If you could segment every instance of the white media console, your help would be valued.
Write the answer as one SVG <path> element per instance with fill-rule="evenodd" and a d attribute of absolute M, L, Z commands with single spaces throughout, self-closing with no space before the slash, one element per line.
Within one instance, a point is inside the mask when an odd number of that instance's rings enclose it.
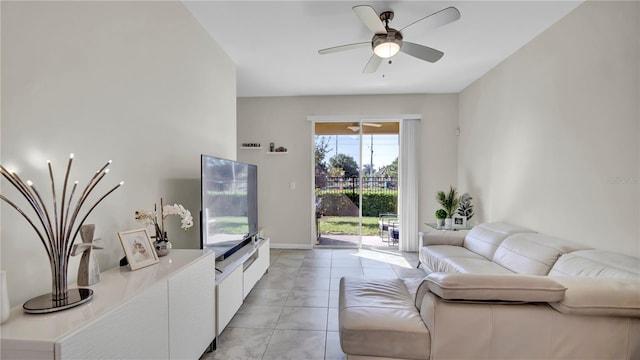
<path fill-rule="evenodd" d="M 12 309 L 9 320 L 0 326 L 2 359 L 198 359 L 210 346 L 216 337 L 215 330 L 215 260 L 213 252 L 174 249 L 157 264 L 131 272 L 128 267 L 117 267 L 101 273 L 101 282 L 89 287 L 94 290 L 93 299 L 88 303 L 63 311 L 39 315 L 25 314 L 20 305 Z"/>
<path fill-rule="evenodd" d="M 198 359 L 204 352 L 213 348 L 217 337 L 224 329 L 240 307 L 244 299 L 268 269 L 270 262 L 270 239 L 264 239 L 247 245 L 227 259 L 216 263 L 214 253 L 209 251 L 174 249 L 157 264 L 131 272 L 128 267 L 116 267 L 101 273 L 101 282 L 89 287 L 94 290 L 93 299 L 88 303 L 63 311 L 39 315 L 25 314 L 20 305 L 11 309 L 10 319 L 0 326 L 1 346 L 0 359 Z"/>
<path fill-rule="evenodd" d="M 268 270 L 270 263 L 270 239 L 261 239 L 256 242 L 248 244 L 225 260 L 216 262 L 216 336 L 219 336 L 234 316 L 253 287 Z"/>

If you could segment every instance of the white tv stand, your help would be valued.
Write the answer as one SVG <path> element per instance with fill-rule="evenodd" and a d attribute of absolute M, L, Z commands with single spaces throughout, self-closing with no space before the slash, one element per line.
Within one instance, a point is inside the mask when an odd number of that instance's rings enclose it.
<path fill-rule="evenodd" d="M 216 274 L 215 279 L 216 289 L 216 336 L 219 336 L 234 316 L 253 287 L 268 270 L 270 263 L 270 239 L 261 239 L 256 242 L 248 244 L 228 258 L 221 261 L 216 261 Z"/>
<path fill-rule="evenodd" d="M 197 359 L 211 346 L 215 336 L 214 287 L 213 283 L 215 258 L 213 253 L 200 250 L 172 249 L 169 255 L 160 258 L 160 263 L 131 272 L 128 267 L 116 267 L 102 273 L 100 282 L 90 287 L 94 290 L 94 298 L 88 303 L 63 311 L 42 315 L 25 314 L 20 305 L 12 308 L 9 320 L 0 326 L 1 342 L 0 359 L 43 359 L 54 360 L 79 359 Z"/>

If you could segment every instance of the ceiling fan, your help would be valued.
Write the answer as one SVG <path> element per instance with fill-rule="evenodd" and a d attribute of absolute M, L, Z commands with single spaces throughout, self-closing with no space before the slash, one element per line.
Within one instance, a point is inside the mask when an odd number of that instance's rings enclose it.
<path fill-rule="evenodd" d="M 360 129 L 359 123 L 355 122 L 346 128 L 354 132 L 358 132 Z M 364 126 L 375 127 L 377 128 L 382 127 L 382 124 L 377 123 L 373 123 L 363 122 L 362 125 Z"/>
<path fill-rule="evenodd" d="M 394 12 L 390 11 L 383 12 L 378 15 L 372 6 L 365 5 L 357 5 L 352 8 L 355 13 L 360 19 L 374 34 L 370 42 L 363 42 L 338 46 L 319 50 L 318 54 L 326 54 L 369 46 L 371 46 L 373 52 L 362 73 L 373 73 L 377 70 L 383 59 L 390 58 L 397 54 L 400 51 L 425 61 L 433 63 L 437 61 L 445 54 L 441 51 L 422 45 L 403 40 L 402 31 L 417 23 L 421 23 L 422 26 L 431 29 L 456 21 L 460 18 L 460 11 L 454 7 L 449 7 L 429 15 L 414 22 L 399 30 L 394 29 L 389 27 L 389 23 L 394 17 Z"/>

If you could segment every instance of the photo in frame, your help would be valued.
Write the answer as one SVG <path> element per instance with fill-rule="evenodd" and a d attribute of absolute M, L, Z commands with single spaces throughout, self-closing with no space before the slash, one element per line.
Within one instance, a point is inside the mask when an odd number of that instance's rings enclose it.
<path fill-rule="evenodd" d="M 467 228 L 467 217 L 463 216 L 457 214 L 452 216 L 452 229 L 456 230 L 463 229 Z"/>
<path fill-rule="evenodd" d="M 121 243 L 131 270 L 135 270 L 158 263 L 159 260 L 148 232 L 146 228 L 132 230 L 119 232 L 118 233 Z"/>

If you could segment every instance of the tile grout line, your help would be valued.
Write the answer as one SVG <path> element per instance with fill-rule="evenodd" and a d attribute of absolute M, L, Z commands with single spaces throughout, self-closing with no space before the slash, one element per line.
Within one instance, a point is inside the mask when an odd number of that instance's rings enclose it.
<path fill-rule="evenodd" d="M 282 313 L 282 308 L 285 306 L 283 305 L 280 310 L 278 317 L 275 322 L 274 327 L 271 332 L 271 334 L 269 337 L 269 339 L 266 344 L 267 344 L 260 358 L 262 360 L 265 356 L 268 350 L 274 335 L 276 329 L 274 328 L 276 327 Z M 280 255 L 279 254 L 271 265 L 277 261 L 277 259 Z M 288 295 L 287 293 L 287 297 L 288 299 Z M 286 304 L 286 300 L 285 298 L 285 302 Z M 291 290 L 290 288 L 289 293 Z"/>

